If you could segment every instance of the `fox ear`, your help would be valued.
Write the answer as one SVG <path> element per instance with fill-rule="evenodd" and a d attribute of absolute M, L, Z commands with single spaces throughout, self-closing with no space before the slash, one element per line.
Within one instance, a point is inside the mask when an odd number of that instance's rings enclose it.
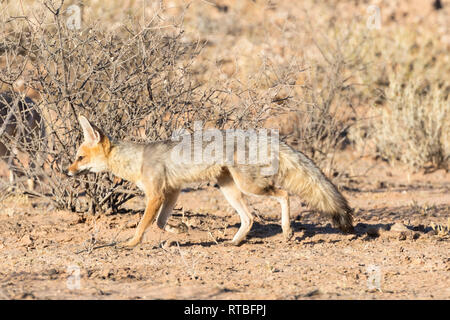
<path fill-rule="evenodd" d="M 93 127 L 86 117 L 80 115 L 79 120 L 80 124 L 83 130 L 84 138 L 86 142 L 96 144 L 94 143 L 99 143 L 101 140 L 101 135 L 99 131 L 93 128 Z"/>

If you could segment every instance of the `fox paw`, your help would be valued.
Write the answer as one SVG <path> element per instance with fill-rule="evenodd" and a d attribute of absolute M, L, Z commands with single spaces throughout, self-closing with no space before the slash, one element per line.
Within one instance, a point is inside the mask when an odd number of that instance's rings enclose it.
<path fill-rule="evenodd" d="M 124 248 L 132 248 L 136 246 L 136 245 L 140 243 L 140 241 L 141 240 L 132 238 L 123 245 Z"/>
<path fill-rule="evenodd" d="M 286 241 L 288 241 L 293 237 L 293 233 L 292 229 L 289 228 L 289 229 L 283 231 L 283 234 Z"/>
<path fill-rule="evenodd" d="M 230 240 L 232 241 L 228 241 L 224 242 L 224 246 L 229 247 L 233 247 L 240 246 L 245 242 L 242 240 Z"/>

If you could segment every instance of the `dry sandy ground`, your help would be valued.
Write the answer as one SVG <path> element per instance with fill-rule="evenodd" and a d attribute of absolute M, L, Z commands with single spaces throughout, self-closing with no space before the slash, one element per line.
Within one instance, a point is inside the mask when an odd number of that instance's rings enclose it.
<path fill-rule="evenodd" d="M 394 169 L 384 163 L 365 160 L 351 163 L 362 172 L 374 165 L 366 175 L 356 177 L 344 191 L 355 210 L 356 235 L 344 235 L 331 227 L 328 220 L 307 209 L 298 197 L 291 197 L 294 237 L 289 243 L 283 239 L 279 222 L 281 208 L 273 200 L 261 198 L 249 198 L 249 203 L 257 216 L 248 241 L 238 248 L 225 245 L 239 228 L 239 218 L 229 207 L 218 189 L 203 184 L 197 190 L 187 189 L 181 195 L 170 224 L 184 223 L 188 228 L 188 233 L 174 234 L 159 231 L 154 225 L 147 232 L 142 244 L 132 250 L 122 249 L 110 243 L 131 237 L 142 210 L 126 210 L 120 214 L 82 218 L 79 214 L 54 210 L 48 203 L 22 197 L 4 201 L 0 206 L 0 299 L 288 299 L 450 299 L 450 244 L 448 234 L 437 235 L 431 227 L 432 223 L 446 225 L 449 217 L 450 197 L 450 174 L 441 170 L 427 175 L 408 173 L 400 168 Z M 136 199 L 128 208 L 143 208 L 142 199 Z"/>

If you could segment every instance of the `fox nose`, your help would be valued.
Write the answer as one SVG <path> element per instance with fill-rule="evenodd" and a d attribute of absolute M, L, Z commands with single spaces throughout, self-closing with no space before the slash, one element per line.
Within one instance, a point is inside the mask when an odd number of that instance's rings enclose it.
<path fill-rule="evenodd" d="M 67 176 L 73 176 L 73 173 L 69 170 L 68 166 L 66 169 L 65 167 L 62 171 L 63 174 Z"/>

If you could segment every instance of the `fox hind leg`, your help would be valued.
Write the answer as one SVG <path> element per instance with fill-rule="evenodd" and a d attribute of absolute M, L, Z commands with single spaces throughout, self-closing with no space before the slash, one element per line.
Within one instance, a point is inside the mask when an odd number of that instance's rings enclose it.
<path fill-rule="evenodd" d="M 263 187 L 252 182 L 250 179 L 241 177 L 240 173 L 235 170 L 230 170 L 234 180 L 237 186 L 243 193 L 247 194 L 251 194 L 261 196 L 268 196 L 276 199 L 280 203 L 281 207 L 281 223 L 283 234 L 286 240 L 288 240 L 292 237 L 293 233 L 291 228 L 290 217 L 290 209 L 289 196 L 288 192 L 282 189 L 271 186 L 272 185 Z"/>
<path fill-rule="evenodd" d="M 277 200 L 279 201 L 281 205 L 282 217 L 282 228 L 285 239 L 288 240 L 292 238 L 293 234 L 291 227 L 290 216 L 290 210 L 289 195 L 287 191 L 283 190 L 279 189 L 281 190 L 278 190 L 279 196 L 277 196 Z"/>
<path fill-rule="evenodd" d="M 176 202 L 180 192 L 179 188 L 166 194 L 164 202 L 162 205 L 158 215 L 157 222 L 157 226 L 161 229 L 173 233 L 180 233 L 188 231 L 186 225 L 182 224 L 176 227 L 167 224 L 167 222 L 170 217 L 172 213 L 173 208 Z"/>
<path fill-rule="evenodd" d="M 220 188 L 226 199 L 230 204 L 238 213 L 241 221 L 241 225 L 238 231 L 233 238 L 231 242 L 234 245 L 239 245 L 245 238 L 249 232 L 252 226 L 253 222 L 253 217 L 245 203 L 241 192 L 234 182 L 228 170 L 222 173 L 217 182 Z"/>

